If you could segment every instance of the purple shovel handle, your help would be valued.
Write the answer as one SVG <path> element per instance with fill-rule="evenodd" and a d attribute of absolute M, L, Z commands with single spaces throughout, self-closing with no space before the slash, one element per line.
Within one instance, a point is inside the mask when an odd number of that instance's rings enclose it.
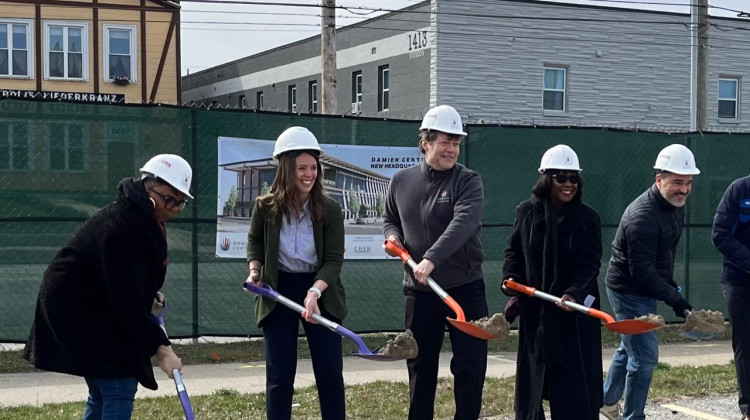
<path fill-rule="evenodd" d="M 313 313 L 312 318 L 317 322 L 332 331 L 354 342 L 358 349 L 358 353 L 365 355 L 375 355 L 369 349 L 361 338 L 356 334 L 342 326 L 318 314 Z M 303 306 L 285 297 L 272 289 L 270 285 L 264 283 L 262 287 L 258 287 L 253 285 L 248 282 L 244 282 L 243 287 L 252 292 L 267 297 L 288 307 L 300 313 L 306 310 Z"/>
<path fill-rule="evenodd" d="M 193 410 L 183 381 L 179 370 L 174 368 L 172 372 L 177 391 L 185 416 L 186 420 L 195 420 Z M 164 322 L 164 318 L 166 311 L 166 300 L 164 300 L 162 309 L 157 313 L 152 313 L 152 316 L 157 319 L 157 320 L 168 339 L 168 336 Z"/>
<path fill-rule="evenodd" d="M 182 380 L 181 375 L 177 369 L 174 369 L 173 372 L 174 380 L 175 384 L 178 394 L 185 416 L 186 420 L 195 420 L 193 410 L 186 389 Z"/>

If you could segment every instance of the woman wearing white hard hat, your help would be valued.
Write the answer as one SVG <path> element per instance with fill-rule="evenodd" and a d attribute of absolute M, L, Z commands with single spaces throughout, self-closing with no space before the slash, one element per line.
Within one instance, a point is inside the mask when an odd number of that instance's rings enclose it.
<path fill-rule="evenodd" d="M 167 244 L 164 223 L 185 206 L 192 178 L 192 168 L 178 155 L 162 154 L 154 157 L 141 168 L 141 178 L 128 178 L 120 182 L 115 201 L 89 218 L 55 257 L 45 272 L 37 303 L 35 319 L 23 356 L 37 368 L 84 377 L 90 391 L 83 419 L 130 419 L 138 383 L 150 389 L 158 389 L 151 364 L 151 357 L 157 355 L 161 369 L 171 378 L 173 369 L 181 370 L 182 367 L 156 317 L 152 316 L 152 306 L 161 304 L 163 297 L 158 291 L 164 283 L 167 267 Z"/>
<path fill-rule="evenodd" d="M 578 157 L 568 145 L 557 145 L 544 152 L 538 172 L 542 174 L 533 189 L 531 197 L 516 208 L 516 220 L 505 251 L 503 277 L 572 302 L 583 304 L 593 299 L 592 307 L 599 308 L 600 299 L 597 280 L 602 253 L 600 217 L 596 211 L 581 201 L 583 182 Z M 542 399 L 548 399 L 551 418 L 586 420 L 597 420 L 602 401 L 601 325 L 597 319 L 573 311 L 560 303 L 555 304 L 523 295 L 516 295 L 516 309 L 520 317 L 518 357 L 515 387 L 515 407 L 516 419 L 533 420 L 544 418 Z M 507 295 L 515 295 L 512 290 L 502 289 Z"/>
<path fill-rule="evenodd" d="M 346 419 L 343 375 L 342 338 L 325 327 L 313 322 L 312 313 L 320 314 L 336 323 L 341 323 L 347 312 L 344 289 L 340 277 L 344 251 L 344 230 L 342 210 L 338 203 L 324 193 L 322 168 L 319 158 L 322 151 L 315 136 L 304 127 L 291 127 L 282 133 L 276 141 L 272 157 L 278 160 L 278 169 L 269 193 L 257 199 L 251 217 L 251 226 L 248 236 L 247 257 L 249 272 L 248 281 L 256 287 L 266 283 L 281 294 L 305 307 L 302 325 L 308 341 L 319 398 L 322 419 L 341 420 Z M 297 357 L 297 338 L 301 314 L 260 295 L 255 302 L 255 318 L 257 326 L 263 329 L 266 359 L 266 413 L 269 420 L 290 419 Z"/>

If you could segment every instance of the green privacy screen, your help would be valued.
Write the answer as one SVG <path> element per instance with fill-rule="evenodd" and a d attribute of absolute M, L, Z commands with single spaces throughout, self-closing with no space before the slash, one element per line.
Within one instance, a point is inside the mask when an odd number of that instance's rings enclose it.
<path fill-rule="evenodd" d="M 416 146 L 419 122 L 331 116 L 315 116 L 245 111 L 205 110 L 172 107 L 95 105 L 54 102 L 28 102 L 0 100 L 0 291 L 0 342 L 24 342 L 33 319 L 35 302 L 43 273 L 53 256 L 85 219 L 114 198 L 116 184 L 124 177 L 135 176 L 145 160 L 158 153 L 178 153 L 190 161 L 194 170 L 192 192 L 196 199 L 168 225 L 169 267 L 165 291 L 170 303 L 167 318 L 171 335 L 177 337 L 261 335 L 253 322 L 253 296 L 243 293 L 241 286 L 247 274 L 244 260 L 216 258 L 217 137 L 274 139 L 288 126 L 299 125 L 309 128 L 322 143 L 387 146 Z M 620 215 L 629 202 L 653 183 L 653 163 L 660 148 L 675 142 L 691 147 L 703 174 L 695 177 L 692 196 L 688 199 L 688 224 L 678 250 L 676 276 L 694 307 L 725 311 L 719 280 L 722 259 L 710 242 L 710 226 L 717 203 L 731 180 L 746 174 L 750 165 L 750 134 L 679 134 L 613 131 L 607 129 L 469 126 L 460 161 L 483 176 L 486 197 L 483 233 L 485 278 L 491 313 L 501 312 L 506 300 L 499 290 L 504 245 L 513 223 L 515 205 L 529 196 L 543 151 L 558 143 L 568 144 L 579 154 L 585 182 L 584 200 L 602 214 L 604 250 L 600 280 L 604 277 L 610 246 Z M 401 263 L 394 260 L 345 260 L 342 274 L 350 310 L 344 325 L 356 332 L 403 330 Z M 661 307 L 662 315 L 672 320 L 669 309 Z M 605 298 L 604 310 L 610 310 Z"/>

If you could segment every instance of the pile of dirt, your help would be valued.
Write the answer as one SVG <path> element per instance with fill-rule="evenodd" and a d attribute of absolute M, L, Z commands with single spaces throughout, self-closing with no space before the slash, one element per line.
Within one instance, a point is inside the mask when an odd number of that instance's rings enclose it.
<path fill-rule="evenodd" d="M 680 332 L 687 332 L 714 333 L 719 334 L 724 332 L 725 328 L 724 316 L 722 312 L 707 310 L 694 310 L 687 318 L 685 322 L 680 329 Z"/>
<path fill-rule="evenodd" d="M 505 340 L 509 335 L 510 325 L 503 314 L 497 313 L 490 318 L 484 317 L 474 321 L 470 321 L 470 323 L 479 327 L 495 336 L 495 339 Z"/>
<path fill-rule="evenodd" d="M 393 339 L 388 341 L 380 350 L 379 354 L 399 359 L 412 359 L 416 357 L 418 353 L 418 348 L 417 343 L 413 336 L 411 330 L 407 329 L 405 332 L 400 334 Z"/>
<path fill-rule="evenodd" d="M 665 322 L 664 318 L 660 315 L 656 314 L 650 314 L 646 315 L 635 318 L 635 320 L 639 321 L 643 321 L 662 326 L 665 326 Z"/>

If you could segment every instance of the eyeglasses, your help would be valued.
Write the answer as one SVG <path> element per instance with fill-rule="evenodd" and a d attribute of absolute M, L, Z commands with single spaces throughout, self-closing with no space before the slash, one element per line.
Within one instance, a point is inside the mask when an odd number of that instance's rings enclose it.
<path fill-rule="evenodd" d="M 147 188 L 156 194 L 161 197 L 164 201 L 165 208 L 170 210 L 175 208 L 179 211 L 183 210 L 188 203 L 187 199 L 180 201 L 171 196 L 162 194 L 152 188 Z"/>
<path fill-rule="evenodd" d="M 573 184 L 577 184 L 581 182 L 581 178 L 578 174 L 573 174 L 569 175 L 561 173 L 557 173 L 552 175 L 552 178 L 556 180 L 558 183 L 562 184 L 568 181 L 569 181 Z"/>

